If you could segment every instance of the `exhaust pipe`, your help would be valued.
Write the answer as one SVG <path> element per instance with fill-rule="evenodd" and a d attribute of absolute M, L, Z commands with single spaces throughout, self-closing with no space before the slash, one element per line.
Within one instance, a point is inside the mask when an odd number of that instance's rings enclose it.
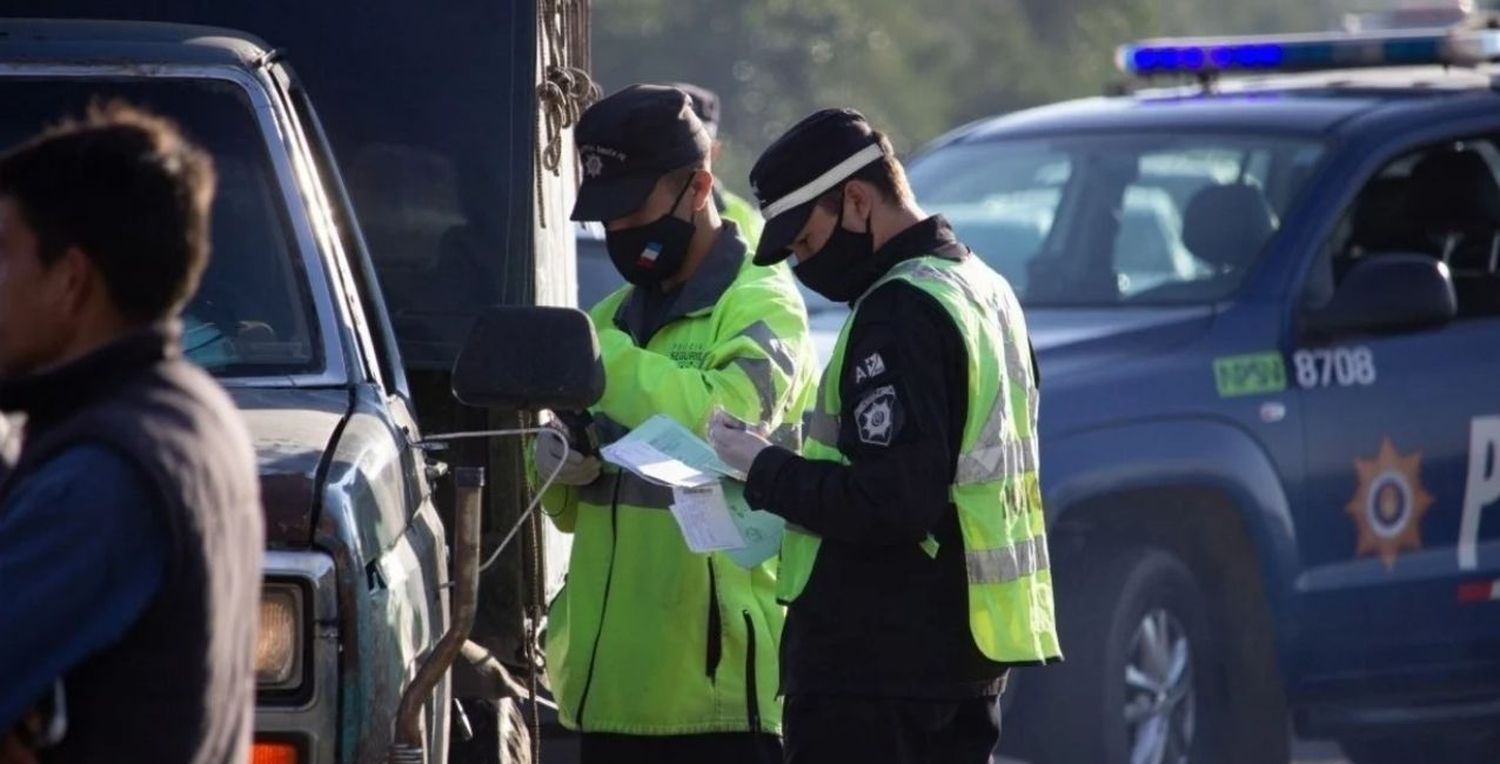
<path fill-rule="evenodd" d="M 421 665 L 412 681 L 403 693 L 395 723 L 394 741 L 388 755 L 388 764 L 423 764 L 423 740 L 421 726 L 421 712 L 438 683 L 461 653 L 472 629 L 476 614 L 480 556 L 481 497 L 485 479 L 483 468 L 463 467 L 454 469 L 456 496 L 454 555 L 454 588 L 451 600 L 452 618 L 450 627 Z"/>

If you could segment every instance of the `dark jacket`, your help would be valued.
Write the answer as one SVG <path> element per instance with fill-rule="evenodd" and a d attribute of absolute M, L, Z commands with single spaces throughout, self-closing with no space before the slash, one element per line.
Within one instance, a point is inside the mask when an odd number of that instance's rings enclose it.
<path fill-rule="evenodd" d="M 67 670 L 63 677 L 70 730 L 61 745 L 47 751 L 44 761 L 134 761 L 238 764 L 248 759 L 255 689 L 253 669 L 263 535 L 255 457 L 247 431 L 231 400 L 208 375 L 182 359 L 176 326 L 140 331 L 55 371 L 0 383 L 0 410 L 26 414 L 24 440 L 16 467 L 0 482 L 0 514 L 6 510 L 7 498 L 56 458 L 81 446 L 105 446 L 130 461 L 153 489 L 168 532 L 165 572 L 156 595 L 124 637 Z"/>
<path fill-rule="evenodd" d="M 842 408 L 838 446 L 852 464 L 805 460 L 776 447 L 758 457 L 749 475 L 746 495 L 752 506 L 770 510 L 823 537 L 817 561 L 805 590 L 790 606 L 782 637 L 784 690 L 787 694 L 849 694 L 915 698 L 958 698 L 998 694 L 1006 668 L 982 656 L 969 630 L 964 548 L 956 509 L 949 498 L 968 409 L 967 351 L 956 325 L 936 299 L 904 282 L 890 282 L 865 295 L 853 318 L 840 371 L 827 381 L 839 383 Z M 932 217 L 895 236 L 875 254 L 877 267 L 868 272 L 869 286 L 898 262 L 919 256 L 972 257 L 942 217 Z M 888 385 L 896 389 L 890 432 L 862 438 L 856 410 L 865 397 Z M 919 546 L 929 533 L 938 543 L 936 558 L 929 557 Z"/>

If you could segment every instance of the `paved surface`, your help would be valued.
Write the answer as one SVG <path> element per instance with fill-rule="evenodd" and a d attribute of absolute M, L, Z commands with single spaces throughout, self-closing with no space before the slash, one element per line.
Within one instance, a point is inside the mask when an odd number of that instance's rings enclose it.
<path fill-rule="evenodd" d="M 1299 741 L 1294 748 L 1294 757 L 1290 764 L 1349 764 L 1348 760 L 1343 756 L 1337 745 L 1331 742 L 1313 741 Z M 574 764 L 578 763 L 576 741 L 565 735 L 544 736 L 544 742 L 542 760 L 543 764 Z M 1026 764 L 1013 759 L 995 759 L 991 764 Z"/>
<path fill-rule="evenodd" d="M 1294 749 L 1294 764 L 1348 764 L 1348 760 L 1344 756 L 1337 745 L 1331 742 L 1315 742 L 1299 741 Z"/>
<path fill-rule="evenodd" d="M 1336 743 L 1323 741 L 1297 741 L 1294 745 L 1293 758 L 1290 764 L 1349 764 L 1348 760 L 1344 757 Z M 1018 760 L 1005 758 L 993 759 L 992 764 L 1027 764 Z"/>
<path fill-rule="evenodd" d="M 548 723 L 544 725 L 542 756 L 542 764 L 578 764 L 577 740 L 574 736 L 555 724 L 555 717 L 546 714 Z M 1336 743 L 1329 741 L 1295 741 L 1293 747 L 1293 760 L 1288 764 L 1349 764 Z M 1015 759 L 1000 758 L 993 760 L 991 764 L 1029 764 Z"/>

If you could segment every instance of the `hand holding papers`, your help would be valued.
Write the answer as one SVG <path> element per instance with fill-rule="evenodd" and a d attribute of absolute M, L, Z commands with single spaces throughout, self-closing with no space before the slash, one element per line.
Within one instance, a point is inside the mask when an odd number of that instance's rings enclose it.
<path fill-rule="evenodd" d="M 649 419 L 624 437 L 602 450 L 605 459 L 646 479 L 668 486 L 687 488 L 700 487 L 725 476 L 744 478 L 721 461 L 709 446 L 675 421 L 661 414 Z"/>
<path fill-rule="evenodd" d="M 659 415 L 648 420 L 624 437 L 601 450 L 604 459 L 647 480 L 672 487 L 674 496 L 672 511 L 691 550 L 700 553 L 723 551 L 742 567 L 752 567 L 774 555 L 779 548 L 784 522 L 773 514 L 752 510 L 743 498 L 743 485 L 737 482 L 720 482 L 725 477 L 743 480 L 743 474 L 724 463 L 709 445 L 673 420 Z"/>
<path fill-rule="evenodd" d="M 716 410 L 709 423 L 708 434 L 709 441 L 718 458 L 738 473 L 739 479 L 743 481 L 760 453 L 771 445 L 760 428 L 750 426 L 721 410 Z"/>

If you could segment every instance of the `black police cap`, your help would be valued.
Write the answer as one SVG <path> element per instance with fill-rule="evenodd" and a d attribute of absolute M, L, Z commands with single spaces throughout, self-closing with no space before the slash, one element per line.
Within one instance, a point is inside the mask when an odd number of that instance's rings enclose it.
<path fill-rule="evenodd" d="M 768 147 L 751 170 L 750 182 L 766 222 L 753 261 L 758 265 L 770 265 L 785 259 L 790 253 L 788 247 L 805 225 L 819 197 L 838 186 L 856 172 L 885 156 L 879 139 L 863 115 L 852 109 L 825 109 L 806 117 Z"/>
<path fill-rule="evenodd" d="M 607 221 L 627 216 L 642 206 L 658 180 L 667 173 L 707 158 L 712 143 L 700 119 L 694 114 L 689 96 L 676 88 L 634 84 L 594 104 L 581 115 L 574 137 L 580 153 L 584 176 L 571 219 L 579 221 Z"/>
<path fill-rule="evenodd" d="M 688 83 L 674 83 L 670 85 L 688 94 L 692 102 L 693 110 L 703 123 L 711 137 L 716 137 L 721 111 L 720 97 L 714 92 L 706 88 Z"/>

